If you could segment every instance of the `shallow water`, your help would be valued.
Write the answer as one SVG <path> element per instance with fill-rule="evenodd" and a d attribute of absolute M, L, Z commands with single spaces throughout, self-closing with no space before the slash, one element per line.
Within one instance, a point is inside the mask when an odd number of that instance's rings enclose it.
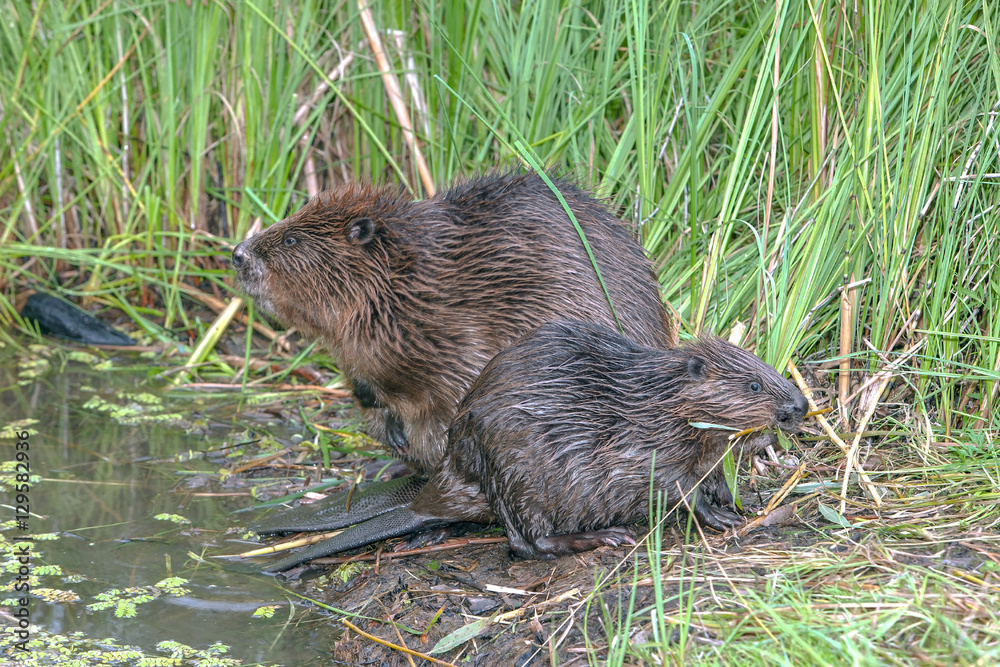
<path fill-rule="evenodd" d="M 136 355 L 120 355 L 109 369 L 93 370 L 94 360 L 72 360 L 67 348 L 51 347 L 26 354 L 0 349 L 0 429 L 31 418 L 30 472 L 43 478 L 30 489 L 29 534 L 57 533 L 55 541 L 35 541 L 32 566 L 59 565 L 62 575 L 42 575 L 32 589 L 49 588 L 77 594 L 79 602 L 46 602 L 34 596 L 30 601 L 31 621 L 45 632 L 64 634 L 78 631 L 93 639 L 112 638 L 155 656 L 170 655 L 156 649 L 156 644 L 169 639 L 203 651 L 217 641 L 232 647 L 225 657 L 252 663 L 299 665 L 326 662 L 335 636 L 323 614 L 291 601 L 274 579 L 227 573 L 189 558 L 188 553 L 229 553 L 239 550 L 238 534 L 223 535 L 228 526 L 246 523 L 226 513 L 248 504 L 245 487 L 220 484 L 217 473 L 226 463 L 221 453 L 211 459 L 177 456 L 189 451 L 217 450 L 246 435 L 237 415 L 237 395 L 201 397 L 167 395 L 149 386 L 150 371 Z M 187 578 L 185 597 L 161 596 L 137 607 L 135 618 L 116 618 L 114 607 L 102 611 L 88 609 L 97 595 L 116 588 L 149 587 L 170 576 Z M 174 413 L 181 416 L 180 424 L 126 423 L 133 416 L 112 415 L 107 406 L 116 406 L 141 418 Z M 48 366 L 34 379 L 25 376 L 26 361 L 47 357 Z M 0 439 L 0 461 L 14 460 L 16 439 Z M 14 517 L 14 494 L 8 490 L 0 519 L 6 522 Z M 159 513 L 179 514 L 191 522 L 185 526 L 153 518 Z M 271 604 L 279 605 L 272 618 L 253 618 L 254 609 Z M 16 527 L 3 532 L 9 541 L 21 534 Z M 145 403 L 162 397 L 163 404 Z"/>

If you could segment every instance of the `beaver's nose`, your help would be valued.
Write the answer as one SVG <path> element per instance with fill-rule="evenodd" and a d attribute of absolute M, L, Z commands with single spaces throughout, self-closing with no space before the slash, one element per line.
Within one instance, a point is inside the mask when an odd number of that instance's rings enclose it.
<path fill-rule="evenodd" d="M 791 392 L 791 400 L 780 408 L 777 416 L 780 423 L 784 426 L 792 426 L 797 425 L 808 411 L 808 403 L 805 397 L 793 385 L 790 390 Z"/>
<path fill-rule="evenodd" d="M 807 414 L 809 410 L 809 405 L 807 400 L 803 394 L 797 392 L 795 402 L 796 400 L 796 404 L 795 408 L 800 418 Z"/>
<path fill-rule="evenodd" d="M 233 250 L 231 259 L 233 267 L 237 269 L 241 268 L 245 262 L 248 256 L 248 254 L 245 248 L 245 242 L 241 242 Z"/>

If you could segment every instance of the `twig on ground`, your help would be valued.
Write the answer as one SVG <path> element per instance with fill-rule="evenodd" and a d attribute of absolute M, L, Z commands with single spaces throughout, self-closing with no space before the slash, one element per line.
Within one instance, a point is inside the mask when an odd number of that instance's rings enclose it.
<path fill-rule="evenodd" d="M 214 348 L 216 343 L 244 303 L 241 298 L 234 298 L 209 327 L 190 356 L 185 366 L 192 366 L 201 363 Z M 174 379 L 174 383 L 182 383 L 189 377 L 189 373 L 185 371 Z"/>
<path fill-rule="evenodd" d="M 514 610 L 499 615 L 494 618 L 493 623 L 495 624 L 514 619 L 522 615 L 529 610 L 535 610 L 539 608 L 558 604 L 568 599 L 577 597 L 581 594 L 579 588 L 573 588 L 553 598 L 539 602 L 538 604 L 526 605 Z"/>
<path fill-rule="evenodd" d="M 402 647 L 406 647 L 405 642 L 400 632 L 397 624 L 392 620 L 391 616 L 387 615 L 386 618 L 387 622 L 391 625 L 394 630 L 396 635 L 399 642 Z M 415 663 L 412 656 L 408 653 L 406 653 L 406 657 L 411 667 L 416 667 Z"/>
<path fill-rule="evenodd" d="M 811 413 L 819 410 L 813 398 L 811 390 L 795 365 L 789 360 L 788 369 L 800 390 L 807 399 Z M 873 500 L 877 507 L 881 507 L 881 495 L 859 464 L 855 466 L 862 486 Z M 822 413 L 816 415 L 817 420 L 830 438 L 841 450 L 847 456 L 851 450 L 837 434 Z M 860 428 L 858 434 L 864 431 Z M 843 503 L 846 496 L 841 498 Z"/>
<path fill-rule="evenodd" d="M 213 556 L 215 558 L 230 558 L 237 556 L 244 558 L 272 555 L 300 547 L 314 544 L 331 538 L 343 531 L 338 530 L 324 533 L 311 534 L 307 537 L 303 537 L 269 546 L 256 549 L 238 554 Z"/>
<path fill-rule="evenodd" d="M 396 552 L 386 552 L 379 554 L 373 553 L 350 556 L 320 558 L 311 562 L 323 565 L 333 565 L 348 562 L 373 562 L 379 557 L 382 561 L 403 557 L 450 550 L 468 546 L 499 544 L 507 541 L 507 537 L 491 537 L 489 538 L 462 538 L 435 545 Z"/>
<path fill-rule="evenodd" d="M 278 372 L 285 367 L 277 362 L 265 359 L 247 358 L 243 356 L 229 355 L 224 355 L 220 354 L 217 358 L 225 363 L 238 368 L 248 366 L 250 370 L 257 371 L 266 369 L 273 373 Z M 322 375 L 318 372 L 311 368 L 299 366 L 291 369 L 291 373 L 313 384 L 315 384 L 322 381 Z"/>
<path fill-rule="evenodd" d="M 870 393 L 869 404 L 860 422 L 858 423 L 855 436 L 847 453 L 841 492 L 841 515 L 846 511 L 846 497 L 850 474 L 852 468 L 860 470 L 860 463 L 857 459 L 861 438 L 879 403 L 879 398 L 901 364 L 918 350 L 923 344 L 925 339 L 922 339 L 906 350 L 898 357 L 890 362 L 880 355 L 883 360 L 887 362 L 885 367 L 876 373 L 867 384 L 877 383 L 877 387 Z M 865 339 L 865 344 L 874 350 L 873 346 Z M 876 491 L 873 486 L 869 493 Z M 881 493 L 876 503 L 879 504 Z"/>
<path fill-rule="evenodd" d="M 788 478 L 780 489 L 774 495 L 770 500 L 764 511 L 764 516 L 766 516 L 771 512 L 787 497 L 791 490 L 805 474 L 805 470 L 808 460 L 804 459 L 792 475 Z M 749 523 L 743 529 L 749 528 Z"/>
<path fill-rule="evenodd" d="M 922 340 L 902 352 L 896 360 L 891 361 L 886 358 L 867 341 L 865 341 L 868 346 L 879 355 L 887 366 L 885 370 L 897 368 L 904 361 L 915 353 L 923 344 L 924 340 Z M 850 395 L 846 400 L 849 402 L 876 383 L 882 380 L 878 372 L 871 377 L 859 386 L 857 390 Z M 860 432 L 865 429 L 858 428 L 853 432 Z"/>
<path fill-rule="evenodd" d="M 232 470 L 229 474 L 238 474 L 253 468 L 260 467 L 276 458 L 283 456 L 287 453 L 284 449 L 265 456 L 254 459 Z"/>
<path fill-rule="evenodd" d="M 349 628 L 361 636 L 392 649 L 426 660 L 434 664 L 441 665 L 447 667 L 457 667 L 451 663 L 439 660 L 428 655 L 415 651 L 404 646 L 397 645 L 374 636 L 362 630 L 346 619 L 342 619 L 342 622 Z"/>

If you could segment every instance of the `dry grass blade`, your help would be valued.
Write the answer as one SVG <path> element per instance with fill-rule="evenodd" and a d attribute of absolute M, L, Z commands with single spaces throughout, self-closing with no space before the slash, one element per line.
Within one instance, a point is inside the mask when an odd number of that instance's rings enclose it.
<path fill-rule="evenodd" d="M 370 553 L 347 556 L 328 557 L 317 559 L 313 563 L 328 565 L 337 565 L 349 562 L 372 562 L 387 561 L 416 555 L 441 552 L 453 550 L 468 546 L 481 546 L 507 543 L 507 537 L 471 537 L 454 539 L 439 544 L 397 551 Z"/>
<path fill-rule="evenodd" d="M 220 313 L 202 337 L 186 363 L 184 367 L 194 367 L 203 362 L 243 305 L 243 299 L 237 297 L 230 302 L 224 311 Z M 189 377 L 187 371 L 176 375 L 174 379 L 174 384 L 183 384 Z"/>
<path fill-rule="evenodd" d="M 788 365 L 788 370 L 795 380 L 800 390 L 809 403 L 810 412 L 816 413 L 816 419 L 830 438 L 844 453 L 845 457 L 849 455 L 850 449 L 837 434 L 817 406 L 811 390 L 796 366 L 790 361 Z M 859 463 L 854 466 L 858 473 L 861 484 L 877 506 L 881 506 L 881 494 L 871 481 Z M 843 495 L 841 501 L 845 501 Z"/>
<path fill-rule="evenodd" d="M 321 80 L 307 100 L 300 106 L 293 117 L 293 123 L 298 126 L 333 82 L 342 78 L 354 58 L 354 53 L 348 53 L 333 70 L 329 73 L 325 79 Z M 299 140 L 299 144 L 306 153 L 306 157 L 303 172 L 306 183 L 306 190 L 308 195 L 311 199 L 316 196 L 320 190 L 315 163 L 314 152 L 310 143 L 310 136 L 309 132 L 304 132 Z"/>
<path fill-rule="evenodd" d="M 562 602 L 579 597 L 581 591 L 577 588 L 574 588 L 549 599 L 533 604 L 524 606 L 502 614 L 497 615 L 494 619 L 494 624 L 510 621 L 518 618 L 524 615 L 527 611 L 532 610 L 532 611 L 562 603 Z"/>
<path fill-rule="evenodd" d="M 879 398 L 894 375 L 894 371 L 900 367 L 904 361 L 917 352 L 924 345 L 924 340 L 921 340 L 911 346 L 896 359 L 874 375 L 870 382 L 876 384 L 876 388 L 867 395 L 868 404 L 864 414 L 857 427 L 855 436 L 846 454 L 844 474 L 841 491 L 841 515 L 846 511 L 847 488 L 852 468 L 861 471 L 858 455 L 861 438 L 877 407 Z M 875 504 L 880 504 L 881 495 L 876 487 L 872 486 L 868 492 L 880 494 Z"/>
<path fill-rule="evenodd" d="M 358 0 L 358 6 L 362 22 L 378 66 L 382 76 L 383 84 L 403 133 L 404 138 L 414 157 L 421 180 L 427 196 L 433 196 L 436 191 L 434 182 L 416 138 L 398 81 L 393 73 L 389 62 L 385 54 L 378 31 L 367 0 Z"/>
<path fill-rule="evenodd" d="M 792 489 L 803 478 L 808 460 L 803 460 L 794 472 L 784 483 L 777 493 L 773 495 L 765 509 L 763 516 L 765 517 L 771 513 L 788 495 Z M 745 532 L 749 530 L 751 526 L 752 521 L 740 531 Z"/>
<path fill-rule="evenodd" d="M 854 288 L 845 288 L 840 294 L 840 338 L 839 342 L 840 370 L 838 381 L 838 392 L 841 415 L 841 420 L 846 429 L 850 430 L 850 412 L 848 408 L 847 399 L 850 389 L 851 367 L 851 354 L 853 347 L 853 335 L 856 324 L 854 320 L 855 305 Z M 845 274 L 845 284 L 854 284 L 854 276 L 848 281 Z"/>

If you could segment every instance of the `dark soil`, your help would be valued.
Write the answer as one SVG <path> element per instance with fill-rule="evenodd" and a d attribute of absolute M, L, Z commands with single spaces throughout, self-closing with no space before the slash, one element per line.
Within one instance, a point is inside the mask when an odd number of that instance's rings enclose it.
<path fill-rule="evenodd" d="M 332 630 L 345 630 L 339 619 L 345 617 L 362 630 L 388 643 L 405 646 L 420 653 L 429 653 L 441 639 L 478 619 L 506 613 L 509 620 L 494 624 L 472 640 L 435 657 L 454 664 L 484 665 L 552 665 L 550 654 L 557 653 L 559 665 L 586 664 L 584 614 L 591 650 L 602 656 L 609 632 L 604 627 L 605 619 L 597 603 L 587 611 L 580 604 L 598 581 L 611 573 L 630 581 L 634 565 L 627 548 L 605 548 L 551 561 L 522 560 L 512 557 L 499 529 L 457 536 L 437 545 L 412 547 L 403 540 L 392 541 L 360 556 L 365 559 L 344 563 L 349 557 L 322 559 L 289 574 L 288 587 L 294 592 L 341 611 L 331 622 Z M 348 630 L 335 646 L 334 664 L 357 665 L 410 665 L 405 653 Z M 617 617 L 619 604 L 627 604 L 630 588 L 609 586 L 602 600 L 612 618 Z M 645 607 L 653 590 L 641 586 L 635 605 Z M 529 595 L 489 590 L 488 585 L 524 591 Z M 408 550 L 406 555 L 392 552 L 395 547 Z M 562 595 L 564 600 L 553 604 L 548 601 Z M 509 614 L 520 608 L 524 612 L 516 616 Z M 617 598 L 619 589 L 624 591 L 621 602 Z M 477 540 L 494 542 L 490 544 L 475 544 Z M 416 664 L 430 664 L 415 657 Z M 575 588 L 578 594 L 564 596 Z"/>
<path fill-rule="evenodd" d="M 506 615 L 474 638 L 434 657 L 455 665 L 586 665 L 588 652 L 602 660 L 607 654 L 607 643 L 625 617 L 636 573 L 644 585 L 637 586 L 632 608 L 641 616 L 632 623 L 646 624 L 653 598 L 646 547 L 606 548 L 549 561 L 514 559 L 500 530 L 469 526 L 470 531 L 432 546 L 395 539 L 358 555 L 322 559 L 286 574 L 290 591 L 337 610 L 329 619 L 331 631 L 344 633 L 334 648 L 334 665 L 410 665 L 407 654 L 345 628 L 343 618 L 382 641 L 427 655 L 441 639 L 479 619 Z M 814 534 L 795 537 L 783 528 L 762 528 L 743 538 L 728 541 L 717 533 L 705 532 L 714 552 L 738 553 L 744 545 L 815 540 Z M 703 547 L 683 537 L 684 526 L 673 520 L 663 534 L 663 552 L 688 544 L 681 552 L 698 560 Z M 664 583 L 664 593 L 675 610 L 678 586 Z M 588 605 L 586 599 L 599 580 L 610 580 Z M 497 586 L 529 593 L 496 592 L 487 586 Z M 369 472 L 385 465 L 383 460 L 364 465 Z M 636 534 L 642 537 L 647 526 L 635 526 Z M 414 656 L 414 664 L 432 664 Z"/>

